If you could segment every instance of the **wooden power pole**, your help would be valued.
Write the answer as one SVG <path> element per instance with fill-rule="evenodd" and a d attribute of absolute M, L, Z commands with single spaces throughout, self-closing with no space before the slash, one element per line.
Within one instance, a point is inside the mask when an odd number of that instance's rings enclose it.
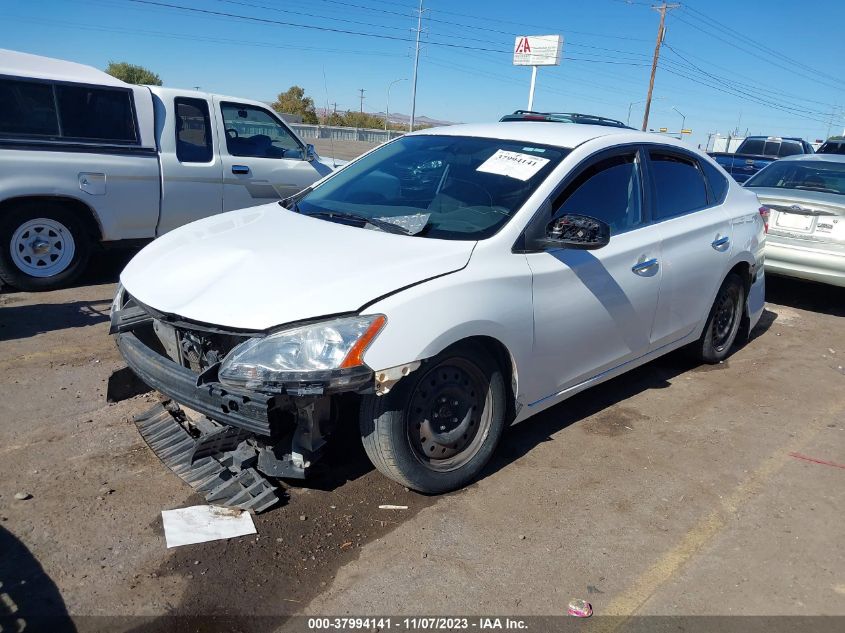
<path fill-rule="evenodd" d="M 670 4 L 665 2 L 661 5 L 651 7 L 660 13 L 660 21 L 655 49 L 653 59 L 647 98 L 644 111 L 644 115 L 642 127 L 642 131 L 647 131 L 655 77 L 659 56 L 661 46 L 664 38 L 666 11 L 677 8 L 681 5 L 676 3 Z"/>

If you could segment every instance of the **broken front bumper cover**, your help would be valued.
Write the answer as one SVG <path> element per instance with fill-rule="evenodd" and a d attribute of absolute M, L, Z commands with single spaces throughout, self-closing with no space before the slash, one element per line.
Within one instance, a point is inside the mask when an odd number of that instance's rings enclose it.
<path fill-rule="evenodd" d="M 229 387 L 216 380 L 216 367 L 197 374 L 151 348 L 132 330 L 116 334 L 117 345 L 129 367 L 148 385 L 170 399 L 137 417 L 135 422 L 143 438 L 161 460 L 188 483 L 214 503 L 261 511 L 278 500 L 274 489 L 261 474 L 276 478 L 305 478 L 312 464 L 320 457 L 332 422 L 332 397 L 322 385 L 297 385 L 286 393 L 268 394 Z M 372 388 L 373 376 L 371 371 L 358 383 L 361 390 Z"/>
<path fill-rule="evenodd" d="M 176 474 L 213 504 L 260 512 L 274 505 L 278 500 L 276 489 L 254 469 L 255 451 L 243 442 L 248 433 L 224 426 L 217 432 L 195 438 L 183 427 L 184 414 L 176 404 L 168 401 L 156 405 L 149 410 L 135 418 L 135 424 L 144 439 L 156 455 Z"/>

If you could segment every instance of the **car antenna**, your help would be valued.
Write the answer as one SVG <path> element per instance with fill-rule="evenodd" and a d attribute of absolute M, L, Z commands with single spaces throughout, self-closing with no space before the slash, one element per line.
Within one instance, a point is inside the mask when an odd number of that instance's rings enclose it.
<path fill-rule="evenodd" d="M 325 66 L 323 64 L 322 70 L 324 81 L 324 87 L 326 99 L 326 106 L 324 111 L 325 115 L 326 122 L 328 122 L 328 116 L 329 97 L 325 70 Z M 331 157 L 332 159 L 332 165 L 336 167 L 336 162 L 333 141 L 333 136 L 330 132 L 329 136 Z"/>

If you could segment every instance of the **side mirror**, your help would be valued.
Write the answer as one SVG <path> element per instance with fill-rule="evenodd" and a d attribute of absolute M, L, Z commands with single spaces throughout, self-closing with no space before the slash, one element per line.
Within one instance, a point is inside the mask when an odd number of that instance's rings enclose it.
<path fill-rule="evenodd" d="M 565 214 L 554 219 L 547 225 L 545 238 L 541 239 L 541 243 L 546 247 L 585 250 L 592 250 L 601 248 L 609 244 L 610 234 L 610 226 L 603 221 L 583 215 Z"/>
<path fill-rule="evenodd" d="M 306 147 L 304 154 L 304 160 L 309 161 L 309 162 L 314 161 L 317 157 L 317 153 L 314 145 L 309 143 Z"/>

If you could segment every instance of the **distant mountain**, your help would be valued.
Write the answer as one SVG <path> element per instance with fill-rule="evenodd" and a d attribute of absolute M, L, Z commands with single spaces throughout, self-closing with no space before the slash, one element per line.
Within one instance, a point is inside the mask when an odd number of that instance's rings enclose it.
<path fill-rule="evenodd" d="M 453 121 L 439 120 L 424 116 L 415 116 L 416 124 L 430 126 L 447 126 L 457 124 Z M 389 121 L 392 124 L 402 124 L 407 125 L 410 120 L 410 116 L 406 114 L 390 112 Z M 327 111 L 325 108 L 316 108 L 316 112 L 319 118 L 325 116 Z M 383 118 L 386 114 L 382 111 L 377 112 L 367 112 L 369 114 Z"/>

